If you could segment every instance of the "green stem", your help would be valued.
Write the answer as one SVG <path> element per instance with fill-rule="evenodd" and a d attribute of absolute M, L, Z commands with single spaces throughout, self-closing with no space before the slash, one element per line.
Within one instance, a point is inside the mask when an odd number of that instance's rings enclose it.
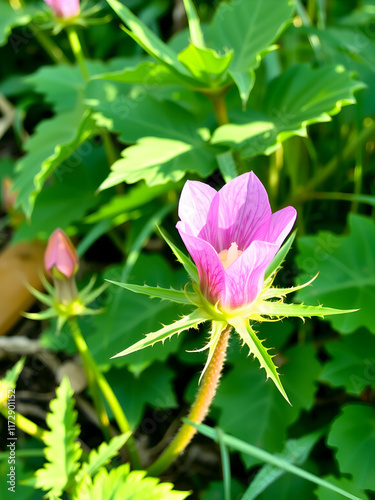
<path fill-rule="evenodd" d="M 221 335 L 216 347 L 210 363 L 204 375 L 194 403 L 187 418 L 191 421 L 199 424 L 204 420 L 209 410 L 212 401 L 215 395 L 225 359 L 226 353 L 231 327 L 227 326 Z M 152 464 L 148 470 L 149 475 L 153 476 L 157 476 L 167 468 L 187 446 L 197 431 L 195 428 L 188 424 L 183 424 L 181 428 L 174 439 L 160 457 Z"/>
<path fill-rule="evenodd" d="M 118 156 L 111 137 L 109 131 L 103 128 L 100 130 L 106 155 L 109 165 L 110 167 L 118 158 Z"/>
<path fill-rule="evenodd" d="M 51 38 L 32 24 L 29 24 L 30 28 L 35 37 L 39 43 L 48 54 L 54 62 L 58 64 L 62 63 L 67 65 L 70 64 L 69 61 L 60 48 L 50 39 Z"/>
<path fill-rule="evenodd" d="M 229 123 L 229 121 L 225 99 L 225 92 L 219 92 L 221 93 L 207 94 L 211 101 L 213 106 L 217 122 L 219 126 L 221 126 Z"/>
<path fill-rule="evenodd" d="M 132 432 L 131 428 L 118 400 L 112 389 L 103 375 L 100 370 L 91 354 L 83 337 L 76 318 L 71 318 L 69 321 L 69 325 L 76 343 L 78 342 L 80 346 L 79 350 L 83 360 L 83 355 L 104 397 L 113 413 L 114 417 L 121 432 L 122 433 Z M 138 469 L 141 468 L 141 465 L 134 438 L 131 434 L 126 445 L 128 449 L 131 461 L 134 467 Z"/>
<path fill-rule="evenodd" d="M 91 369 L 91 364 L 87 353 L 89 352 L 86 344 L 80 332 L 79 326 L 76 318 L 71 318 L 68 322 L 74 340 L 81 357 L 87 381 L 92 395 L 95 408 L 99 421 L 99 423 L 106 441 L 110 440 L 111 436 L 109 419 L 105 407 L 101 398 L 100 392 L 92 370 Z"/>
<path fill-rule="evenodd" d="M 89 79 L 89 73 L 86 64 L 85 59 L 80 41 L 75 26 L 67 26 L 66 29 L 70 45 L 75 58 L 81 70 L 83 76 L 86 81 Z"/>
<path fill-rule="evenodd" d="M 46 431 L 19 413 L 15 411 L 15 423 L 16 427 L 33 437 L 43 441 L 46 433 Z M 6 408 L 1 408 L 0 412 L 3 414 L 4 418 L 8 419 L 7 410 Z"/>

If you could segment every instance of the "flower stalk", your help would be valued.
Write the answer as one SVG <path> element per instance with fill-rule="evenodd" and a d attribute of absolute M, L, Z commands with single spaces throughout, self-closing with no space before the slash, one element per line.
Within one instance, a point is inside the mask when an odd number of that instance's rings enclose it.
<path fill-rule="evenodd" d="M 74 26 L 71 25 L 66 27 L 66 29 L 70 45 L 74 56 L 80 68 L 85 81 L 89 81 L 89 73 L 86 65 L 85 58 L 83 52 L 81 43 L 76 29 Z"/>
<path fill-rule="evenodd" d="M 187 418 L 191 421 L 198 424 L 202 423 L 208 413 L 211 404 L 216 392 L 225 360 L 229 337 L 230 336 L 231 326 L 227 326 L 221 333 L 220 337 L 217 343 L 212 357 L 203 377 L 195 400 Z M 183 424 L 176 436 L 161 456 L 152 464 L 148 470 L 149 474 L 154 476 L 158 475 L 166 469 L 188 445 L 198 430 L 189 424 Z"/>

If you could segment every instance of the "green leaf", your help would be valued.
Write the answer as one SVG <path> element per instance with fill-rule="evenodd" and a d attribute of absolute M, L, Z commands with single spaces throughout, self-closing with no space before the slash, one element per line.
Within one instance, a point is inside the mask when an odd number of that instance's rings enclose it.
<path fill-rule="evenodd" d="M 194 77 L 201 82 L 210 87 L 217 87 L 225 83 L 226 75 L 229 66 L 232 60 L 233 52 L 231 51 L 221 55 L 212 49 L 202 48 L 192 44 L 191 44 L 179 54 L 178 58 L 189 70 Z"/>
<path fill-rule="evenodd" d="M 199 283 L 199 276 L 198 271 L 195 265 L 190 258 L 186 256 L 183 252 L 179 250 L 177 246 L 175 246 L 165 233 L 159 227 L 159 232 L 174 254 L 179 262 L 182 264 L 188 274 L 193 280 L 195 283 Z"/>
<path fill-rule="evenodd" d="M 188 171 L 196 173 L 202 177 L 207 177 L 215 170 L 215 159 L 216 151 L 205 143 L 205 132 L 199 137 L 186 137 L 184 141 L 166 138 L 146 137 L 139 139 L 136 145 L 127 148 L 121 153 L 124 158 L 115 162 L 111 167 L 111 173 L 99 188 L 103 190 L 123 182 L 134 183 L 143 179 L 149 187 L 171 181 L 176 182 L 182 179 Z"/>
<path fill-rule="evenodd" d="M 314 316 L 324 318 L 324 316 L 353 313 L 358 311 L 354 309 L 350 310 L 351 309 L 346 310 L 336 309 L 320 306 L 310 306 L 302 304 L 291 304 L 278 302 L 264 301 L 259 304 L 258 310 L 259 314 L 274 317 L 297 317 L 302 318 L 306 317 L 310 318 Z"/>
<path fill-rule="evenodd" d="M 126 30 L 126 31 L 143 49 L 156 59 L 168 67 L 171 71 L 176 72 L 182 75 L 189 76 L 189 72 L 185 68 L 179 61 L 175 52 L 159 38 L 138 18 L 124 5 L 117 0 L 106 0 L 120 18 L 126 24 L 130 31 Z"/>
<path fill-rule="evenodd" d="M 339 478 L 339 479 L 333 476 L 326 476 L 321 478 L 322 479 L 350 493 L 363 500 L 368 500 L 369 497 L 363 492 L 360 491 L 354 486 L 353 481 L 343 477 Z M 315 491 L 316 496 L 318 500 L 341 500 L 342 496 L 337 493 L 325 488 L 319 485 Z"/>
<path fill-rule="evenodd" d="M 203 48 L 205 47 L 204 39 L 196 9 L 192 1 L 193 0 L 183 0 L 184 5 L 186 13 L 188 20 L 190 36 L 192 43 L 198 47 Z"/>
<path fill-rule="evenodd" d="M 359 312 L 334 317 L 329 320 L 334 329 L 342 333 L 351 333 L 363 325 L 375 334 L 375 324 L 373 316 L 373 312 L 375 293 L 375 259 L 373 249 L 375 245 L 375 223 L 370 219 L 359 215 L 351 214 L 348 220 L 350 231 L 350 235 L 338 236 L 330 232 L 320 232 L 315 236 L 311 236 L 299 238 L 298 245 L 299 252 L 296 260 L 298 267 L 305 272 L 299 279 L 303 280 L 314 274 L 319 273 L 314 285 L 298 292 L 297 300 L 312 303 L 320 302 L 345 309 L 359 308 Z"/>
<path fill-rule="evenodd" d="M 306 471 L 275 455 L 273 455 L 259 448 L 247 443 L 227 434 L 222 433 L 221 438 L 227 446 L 235 450 L 249 455 L 254 457 L 258 460 L 268 463 L 281 469 L 303 478 L 316 484 L 321 485 L 344 496 L 353 500 L 360 500 L 355 496 L 343 490 L 311 473 Z M 203 424 L 197 424 L 185 419 L 184 420 L 189 423 L 200 431 L 199 432 L 217 442 L 219 441 L 219 431 Z"/>
<path fill-rule="evenodd" d="M 176 334 L 179 334 L 183 331 L 192 328 L 196 328 L 202 322 L 207 320 L 208 318 L 199 311 L 195 311 L 189 315 L 184 317 L 180 320 L 176 321 L 170 325 L 165 326 L 160 330 L 148 334 L 141 340 L 124 350 L 113 356 L 114 358 L 127 355 L 139 350 L 152 346 L 157 342 L 161 341 L 162 342 Z"/>
<path fill-rule="evenodd" d="M 302 409 L 308 410 L 312 408 L 316 391 L 316 381 L 321 369 L 316 357 L 315 349 L 310 345 L 299 345 L 287 350 L 283 350 L 279 357 L 283 362 L 281 380 L 286 392 L 290 399 L 292 406 L 281 398 L 278 390 L 273 383 L 265 382 L 264 373 L 260 370 L 257 362 L 251 362 L 247 355 L 247 350 L 243 349 L 237 354 L 236 346 L 231 346 L 228 364 L 233 363 L 233 367 L 230 372 L 224 375 L 213 404 L 220 412 L 218 423 L 223 430 L 249 442 L 255 443 L 270 452 L 281 451 L 286 439 L 286 430 L 298 417 Z M 281 343 L 284 329 L 282 325 L 272 324 L 271 333 L 276 330 L 273 338 Z M 245 462 L 248 467 L 257 464 L 248 457 L 244 457 Z M 271 346 L 277 342 L 268 340 Z M 249 400 L 252 404 L 244 404 Z"/>
<path fill-rule="evenodd" d="M 94 480 L 83 485 L 75 495 L 73 500 L 89 500 L 93 499 L 98 500 L 161 500 L 184 500 L 191 492 L 185 492 L 172 490 L 173 486 L 171 483 L 159 483 L 159 479 L 153 478 L 149 476 L 145 477 L 147 471 L 134 471 L 130 472 L 130 468 L 129 464 L 124 464 L 108 472 L 105 468 L 100 469 Z"/>
<path fill-rule="evenodd" d="M 375 490 L 375 477 L 373 471 L 373 458 L 375 446 L 375 409 L 373 406 L 361 404 L 349 404 L 342 407 L 342 412 L 333 422 L 327 440 L 327 444 L 335 449 L 335 455 L 342 473 L 347 473 L 352 475 L 355 486 L 360 489 L 364 489 Z"/>
<path fill-rule="evenodd" d="M 87 475 L 91 478 L 98 472 L 100 468 L 107 464 L 118 452 L 124 445 L 128 439 L 132 432 L 130 432 L 117 436 L 113 437 L 109 443 L 103 442 L 97 450 L 92 450 L 89 455 L 87 462 L 83 463 L 81 468 L 76 478 L 76 481 L 79 482 L 81 478 L 85 475 Z"/>
<path fill-rule="evenodd" d="M 264 278 L 265 280 L 269 277 L 276 271 L 280 268 L 288 253 L 294 241 L 297 231 L 298 230 L 294 230 L 291 234 L 268 266 L 266 270 Z"/>
<path fill-rule="evenodd" d="M 14 27 L 26 25 L 30 23 L 34 9 L 29 6 L 24 8 L 13 9 L 9 3 L 2 1 L 0 4 L 0 46 L 5 45 L 11 32 Z M 10 45 L 16 53 L 19 51 L 19 47 L 28 42 L 29 38 L 19 35 L 15 35 L 10 38 Z"/>
<path fill-rule="evenodd" d="M 263 105 L 262 113 L 251 111 L 245 113 L 246 117 L 243 124 L 229 124 L 221 126 L 213 133 L 212 144 L 225 144 L 238 151 L 242 158 L 249 158 L 261 154 L 271 154 L 281 142 L 294 135 L 307 136 L 306 126 L 310 124 L 329 121 L 331 115 L 337 114 L 343 106 L 355 103 L 353 92 L 364 87 L 362 83 L 352 79 L 352 75 L 342 67 L 327 66 L 317 69 L 313 69 L 304 64 L 294 66 L 278 77 L 273 80 L 267 89 Z"/>
<path fill-rule="evenodd" d="M 180 315 L 184 314 L 185 307 L 171 302 L 152 300 L 142 294 L 136 294 L 118 287 L 109 287 L 98 306 L 106 308 L 104 313 L 91 318 L 90 321 L 82 321 L 81 327 L 87 341 L 89 348 L 97 363 L 104 367 L 115 366 L 119 367 L 126 365 L 134 372 L 139 373 L 156 360 L 163 361 L 173 352 L 178 349 L 180 339 L 175 338 L 163 345 L 158 343 L 151 349 L 142 350 L 128 356 L 114 359 L 109 359 L 116 353 L 139 340 L 148 331 L 153 331 L 160 328 L 160 323 L 168 323 L 173 321 Z M 147 277 L 147 282 L 154 286 L 158 285 L 166 287 L 171 285 L 178 289 L 186 283 L 186 273 L 182 269 L 176 272 L 172 270 L 161 256 L 141 254 L 131 271 L 131 276 L 134 281 L 141 282 Z M 106 270 L 104 278 L 114 281 L 123 281 L 125 267 L 117 266 Z"/>
<path fill-rule="evenodd" d="M 167 421 L 170 414 L 170 409 L 178 407 L 174 387 L 175 372 L 163 363 L 155 362 L 140 374 L 134 374 L 123 368 L 119 369 L 111 369 L 106 375 L 107 379 L 115 393 L 121 406 L 126 409 L 126 415 L 131 428 L 136 429 L 141 423 L 143 431 L 153 432 L 155 427 L 163 421 Z M 152 407 L 156 420 L 152 422 L 148 419 L 142 421 L 146 407 Z"/>
<path fill-rule="evenodd" d="M 375 337 L 364 329 L 356 332 L 349 336 L 341 338 L 337 341 L 328 343 L 324 346 L 330 356 L 330 360 L 325 365 L 320 377 L 321 381 L 326 382 L 335 387 L 345 387 L 346 392 L 350 394 L 361 394 L 368 387 L 375 387 L 375 375 L 374 371 L 375 361 Z"/>
<path fill-rule="evenodd" d="M 322 431 L 319 431 L 303 436 L 297 439 L 291 439 L 287 441 L 283 450 L 278 456 L 287 462 L 297 465 L 302 465 L 307 459 L 310 453 L 317 442 L 322 436 Z M 251 482 L 249 487 L 242 498 L 242 500 L 253 500 L 272 483 L 285 474 L 285 471 L 271 464 L 267 464 L 262 467 Z"/>
<path fill-rule="evenodd" d="M 140 63 L 135 67 L 127 67 L 118 71 L 105 73 L 97 75 L 94 79 L 101 79 L 121 82 L 124 83 L 139 83 L 145 85 L 148 89 L 154 86 L 165 85 L 179 85 L 182 83 L 181 78 L 161 63 L 150 62 L 149 61 Z"/>
<path fill-rule="evenodd" d="M 76 422 L 77 418 L 77 413 L 74 409 L 74 401 L 73 397 L 74 393 L 67 378 L 63 378 L 60 386 L 56 391 L 56 398 L 50 404 L 50 408 L 51 412 L 47 415 L 47 423 L 50 430 L 45 435 L 45 455 L 47 462 L 42 469 L 36 470 L 36 487 L 40 488 L 48 492 L 47 497 L 52 499 L 61 495 L 65 489 L 72 485 L 79 466 L 78 462 L 81 456 L 82 452 L 81 446 L 76 440 L 79 434 L 80 429 Z"/>
<path fill-rule="evenodd" d="M 248 320 L 237 320 L 233 319 L 230 322 L 240 336 L 244 344 L 248 346 L 249 350 L 249 354 L 251 354 L 258 359 L 261 367 L 265 369 L 267 376 L 267 380 L 269 377 L 273 381 L 280 392 L 284 397 L 288 403 L 290 403 L 288 398 L 282 385 L 276 367 L 267 351 L 270 350 L 263 346 L 262 341 L 257 336 L 249 324 Z"/>
<path fill-rule="evenodd" d="M 35 133 L 28 141 L 26 145 L 26 155 L 21 158 L 16 167 L 18 175 L 15 180 L 14 189 L 20 191 L 16 201 L 30 218 L 37 197 L 41 190 L 46 180 L 64 160 L 70 157 L 75 151 L 91 134 L 93 130 L 93 124 L 89 112 L 84 110 L 83 105 L 78 105 L 75 109 L 61 113 L 50 119 L 42 121 L 38 126 Z"/>
<path fill-rule="evenodd" d="M 233 50 L 234 54 L 231 69 L 234 79 L 240 91 L 242 101 L 245 105 L 253 83 L 253 79 L 249 77 L 250 73 L 259 66 L 262 55 L 268 51 L 269 47 L 278 37 L 291 17 L 294 10 L 294 2 L 287 0 L 281 0 L 276 3 L 272 0 L 243 0 L 239 2 L 221 2 L 207 31 L 207 38 L 209 45 L 219 51 L 224 50 Z"/>
<path fill-rule="evenodd" d="M 166 289 L 159 287 L 152 287 L 145 285 L 142 286 L 118 282 L 107 280 L 108 282 L 129 290 L 133 292 L 147 295 L 151 298 L 158 298 L 174 302 L 191 305 L 193 303 L 188 299 L 189 293 L 181 290 Z M 194 300 L 195 294 L 190 294 Z"/>
<path fill-rule="evenodd" d="M 237 169 L 233 155 L 232 151 L 226 151 L 221 153 L 216 156 L 220 172 L 222 175 L 225 182 L 227 183 L 237 177 L 238 173 L 237 174 Z"/>
<path fill-rule="evenodd" d="M 1 380 L 1 383 L 5 383 L 8 386 L 15 388 L 18 379 L 23 369 L 26 359 L 26 357 L 22 357 L 14 365 L 11 369 L 7 370 L 4 376 Z"/>

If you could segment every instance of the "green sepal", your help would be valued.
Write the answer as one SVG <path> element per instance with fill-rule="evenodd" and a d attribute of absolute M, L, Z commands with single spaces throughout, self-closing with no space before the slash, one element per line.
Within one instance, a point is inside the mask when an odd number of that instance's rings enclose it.
<path fill-rule="evenodd" d="M 198 299 L 194 293 L 183 291 L 181 290 L 167 289 L 159 287 L 154 287 L 145 285 L 141 286 L 132 284 L 116 282 L 117 281 L 105 280 L 108 282 L 126 289 L 135 293 L 144 294 L 149 296 L 152 298 L 157 298 L 167 300 L 178 303 L 187 304 L 191 305 L 193 301 L 197 301 Z M 191 300 L 188 298 L 191 297 Z"/>
<path fill-rule="evenodd" d="M 293 286 L 295 287 L 283 288 L 268 288 L 261 293 L 261 298 L 265 300 L 272 298 L 279 297 L 283 297 L 288 294 L 302 289 L 308 286 L 315 280 L 318 275 L 317 273 L 317 275 L 307 282 L 301 285 Z"/>
<path fill-rule="evenodd" d="M 31 294 L 44 304 L 49 306 L 52 307 L 54 302 L 52 297 L 39 291 L 30 285 L 29 283 L 25 282 L 24 285 Z"/>
<path fill-rule="evenodd" d="M 46 309 L 46 310 L 35 313 L 22 312 L 21 315 L 26 318 L 29 319 L 34 320 L 38 320 L 40 321 L 53 318 L 57 316 L 57 312 L 56 310 L 52 308 L 51 308 Z"/>
<path fill-rule="evenodd" d="M 160 341 L 164 342 L 168 338 L 172 337 L 173 335 L 178 334 L 187 329 L 192 328 L 196 328 L 198 324 L 208 319 L 210 319 L 199 310 L 195 310 L 188 316 L 186 316 L 170 325 L 165 326 L 160 330 L 148 334 L 141 340 L 124 350 L 112 357 L 112 359 L 117 357 L 124 356 L 142 349 L 151 346 Z"/>
<path fill-rule="evenodd" d="M 290 304 L 279 302 L 273 302 L 267 301 L 259 303 L 258 310 L 259 314 L 278 317 L 300 317 L 300 318 L 316 316 L 322 318 L 328 315 L 335 315 L 355 312 L 359 309 L 343 310 L 319 306 L 310 306 L 302 304 Z"/>
<path fill-rule="evenodd" d="M 290 405 L 290 402 L 282 385 L 275 365 L 272 360 L 272 357 L 267 353 L 268 349 L 264 347 L 261 340 L 257 336 L 250 326 L 248 320 L 234 318 L 228 321 L 235 329 L 240 336 L 244 344 L 248 346 L 250 351 L 258 360 L 262 368 L 264 368 L 267 374 L 267 378 L 271 378 L 280 392 Z"/>
<path fill-rule="evenodd" d="M 265 281 L 279 269 L 287 254 L 288 253 L 295 238 L 297 230 L 294 230 L 291 234 L 268 266 L 265 273 L 264 279 Z"/>
<path fill-rule="evenodd" d="M 182 252 L 177 248 L 160 228 L 158 228 L 161 235 L 165 241 L 169 246 L 175 255 L 177 259 L 183 266 L 189 275 L 195 283 L 199 284 L 199 276 L 198 271 L 194 263 Z"/>

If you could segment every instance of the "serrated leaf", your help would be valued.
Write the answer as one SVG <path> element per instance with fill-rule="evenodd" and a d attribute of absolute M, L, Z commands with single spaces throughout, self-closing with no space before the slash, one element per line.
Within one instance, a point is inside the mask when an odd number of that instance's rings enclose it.
<path fill-rule="evenodd" d="M 170 182 L 176 182 L 181 180 L 187 172 L 193 172 L 203 177 L 207 177 L 215 170 L 215 158 L 217 151 L 206 143 L 204 139 L 206 134 L 198 132 L 198 137 L 186 137 L 184 141 L 172 139 L 153 137 L 146 137 L 139 139 L 135 145 L 129 147 L 122 151 L 123 159 L 118 160 L 112 164 L 110 174 L 100 187 L 101 190 L 111 187 L 123 182 L 131 184 L 143 179 L 149 187 Z"/>
<path fill-rule="evenodd" d="M 364 87 L 363 83 L 353 80 L 351 72 L 345 71 L 343 67 L 327 66 L 317 69 L 313 69 L 304 64 L 298 64 L 273 80 L 268 87 L 264 100 L 262 113 L 252 111 L 248 111 L 246 121 L 242 124 L 229 124 L 221 126 L 213 133 L 212 144 L 225 144 L 238 151 L 242 158 L 249 158 L 261 154 L 269 155 L 277 148 L 279 144 L 294 135 L 307 136 L 306 127 L 310 124 L 329 121 L 331 116 L 338 113 L 344 105 L 356 103 L 352 93 Z"/>
<path fill-rule="evenodd" d="M 74 497 L 74 500 L 109 500 L 107 499 L 116 500 L 184 500 L 191 493 L 173 490 L 173 484 L 169 483 L 159 483 L 159 479 L 153 478 L 149 476 L 145 477 L 147 471 L 134 471 L 130 472 L 129 464 L 124 464 L 108 472 L 105 468 L 102 468 L 95 477 L 92 483 L 85 483 Z"/>
<path fill-rule="evenodd" d="M 325 348 L 330 356 L 330 360 L 326 362 L 320 377 L 321 381 L 326 382 L 335 387 L 345 387 L 346 392 L 352 394 L 360 394 L 364 391 L 366 387 L 375 387 L 375 376 L 374 372 L 375 362 L 375 337 L 364 329 L 356 332 L 349 336 L 340 338 L 338 341 L 325 344 Z"/>
<path fill-rule="evenodd" d="M 167 289 L 159 287 L 152 287 L 145 285 L 142 286 L 118 282 L 107 280 L 108 282 L 126 289 L 136 293 L 144 294 L 149 296 L 152 298 L 158 298 L 168 300 L 174 302 L 191 305 L 193 303 L 188 299 L 189 293 L 181 290 Z M 195 294 L 190 294 L 193 300 L 195 298 Z"/>
<path fill-rule="evenodd" d="M 329 446 L 335 448 L 335 454 L 341 472 L 350 474 L 353 478 L 353 482 L 358 489 L 364 489 L 375 490 L 375 476 L 373 472 L 373 460 L 375 445 L 375 407 L 363 404 L 347 404 L 342 408 L 342 412 L 332 423 L 331 429 L 328 436 L 327 443 Z"/>
<path fill-rule="evenodd" d="M 198 271 L 195 265 L 190 258 L 186 256 L 183 252 L 178 249 L 161 229 L 159 227 L 159 232 L 174 254 L 179 262 L 182 264 L 188 274 L 193 280 L 195 283 L 199 283 L 199 276 Z"/>
<path fill-rule="evenodd" d="M 275 365 L 272 360 L 272 357 L 267 353 L 268 349 L 264 347 L 261 340 L 257 336 L 249 324 L 248 320 L 243 320 L 231 319 L 230 323 L 235 329 L 242 339 L 243 343 L 247 345 L 249 349 L 249 353 L 256 357 L 260 364 L 261 368 L 265 369 L 268 378 L 270 378 L 274 383 L 287 402 L 290 403 L 285 391 L 282 385 Z"/>
<path fill-rule="evenodd" d="M 73 483 L 76 474 L 79 466 L 78 462 L 82 453 L 81 445 L 76 441 L 80 431 L 77 421 L 77 413 L 74 409 L 74 392 L 71 387 L 68 378 L 64 378 L 56 391 L 56 399 L 52 400 L 50 404 L 50 412 L 47 416 L 47 424 L 50 430 L 45 433 L 44 441 L 46 446 L 44 450 L 46 462 L 43 468 L 35 472 L 36 482 L 36 487 L 48 492 L 47 497 L 52 499 L 61 495 L 63 491 Z"/>
<path fill-rule="evenodd" d="M 100 468 L 107 464 L 118 452 L 124 445 L 128 439 L 132 432 L 127 433 L 117 436 L 113 437 L 109 443 L 103 442 L 97 450 L 92 450 L 89 455 L 87 462 L 83 463 L 82 466 L 77 475 L 76 480 L 78 483 L 84 475 L 88 475 L 91 478 L 98 472 Z"/>
<path fill-rule="evenodd" d="M 322 479 L 354 495 L 359 499 L 364 500 L 368 500 L 369 498 L 365 493 L 360 491 L 354 486 L 353 481 L 344 477 L 339 478 L 332 476 L 323 476 Z M 315 494 L 318 500 L 341 500 L 342 496 L 335 492 L 320 485 L 315 489 Z"/>
<path fill-rule="evenodd" d="M 215 13 L 213 20 L 207 31 L 207 38 L 209 45 L 219 51 L 226 50 L 233 50 L 234 54 L 231 69 L 234 79 L 241 93 L 242 100 L 245 105 L 254 79 L 245 77 L 260 65 L 261 56 L 278 37 L 292 15 L 294 8 L 294 2 L 287 0 L 281 0 L 276 3 L 272 0 L 243 0 L 239 2 L 222 2 Z"/>
<path fill-rule="evenodd" d="M 147 334 L 144 339 L 141 340 L 124 350 L 114 356 L 114 358 L 127 355 L 139 350 L 152 346 L 157 342 L 164 341 L 176 334 L 178 334 L 185 330 L 192 328 L 196 328 L 200 323 L 209 319 L 199 311 L 194 311 L 188 316 L 183 317 L 182 319 L 164 327 L 158 331 Z"/>
<path fill-rule="evenodd" d="M 303 436 L 297 439 L 291 439 L 287 441 L 283 450 L 278 456 L 287 462 L 297 465 L 301 465 L 305 462 L 314 446 L 321 437 L 323 433 L 322 431 L 317 431 L 317 432 Z M 244 494 L 241 500 L 253 500 L 271 484 L 283 475 L 285 471 L 268 463 L 262 467 L 251 482 L 249 487 Z"/>
<path fill-rule="evenodd" d="M 248 443 L 227 434 L 222 433 L 221 438 L 227 446 L 237 451 L 248 454 L 255 457 L 259 460 L 273 465 L 281 469 L 319 485 L 323 486 L 337 492 L 345 497 L 354 500 L 359 500 L 357 497 L 343 490 L 313 474 L 302 469 L 289 462 L 282 459 Z M 184 420 L 197 428 L 200 433 L 218 442 L 220 440 L 218 430 L 210 427 L 204 424 L 197 424 L 185 419 Z"/>
<path fill-rule="evenodd" d="M 363 325 L 375 334 L 375 324 L 373 312 L 375 292 L 375 261 L 373 249 L 375 245 L 375 223 L 370 219 L 360 215 L 350 214 L 348 220 L 350 231 L 350 235 L 338 236 L 330 232 L 321 232 L 314 236 L 303 237 L 298 240 L 298 247 L 297 264 L 305 273 L 298 278 L 304 280 L 314 274 L 319 273 L 314 285 L 298 292 L 297 300 L 312 303 L 322 302 L 336 307 L 359 309 L 357 313 L 334 317 L 329 320 L 333 327 L 341 333 L 351 333 Z"/>
<path fill-rule="evenodd" d="M 81 144 L 91 135 L 94 125 L 91 119 L 89 111 L 84 111 L 83 105 L 78 105 L 75 109 L 61 113 L 50 119 L 42 121 L 38 126 L 35 133 L 26 144 L 27 153 L 16 165 L 17 175 L 14 185 L 14 189 L 20 191 L 16 202 L 30 218 L 36 198 L 42 189 L 46 180 L 60 164 L 74 152 L 77 147 Z"/>
<path fill-rule="evenodd" d="M 14 27 L 23 26 L 29 24 L 32 18 L 33 13 L 35 13 L 35 9 L 28 6 L 24 8 L 13 9 L 9 3 L 2 1 L 0 4 L 0 46 L 5 45 L 11 32 Z M 10 44 L 14 51 L 19 52 L 19 47 L 25 44 L 29 39 L 19 35 L 15 35 L 10 38 Z"/>
<path fill-rule="evenodd" d="M 312 306 L 301 304 L 292 304 L 277 302 L 265 301 L 259 304 L 258 310 L 259 314 L 274 317 L 298 317 L 302 318 L 306 317 L 310 318 L 314 316 L 323 318 L 326 316 L 344 314 L 355 313 L 358 311 L 354 309 L 344 310 L 331 308 L 320 306 Z"/>

